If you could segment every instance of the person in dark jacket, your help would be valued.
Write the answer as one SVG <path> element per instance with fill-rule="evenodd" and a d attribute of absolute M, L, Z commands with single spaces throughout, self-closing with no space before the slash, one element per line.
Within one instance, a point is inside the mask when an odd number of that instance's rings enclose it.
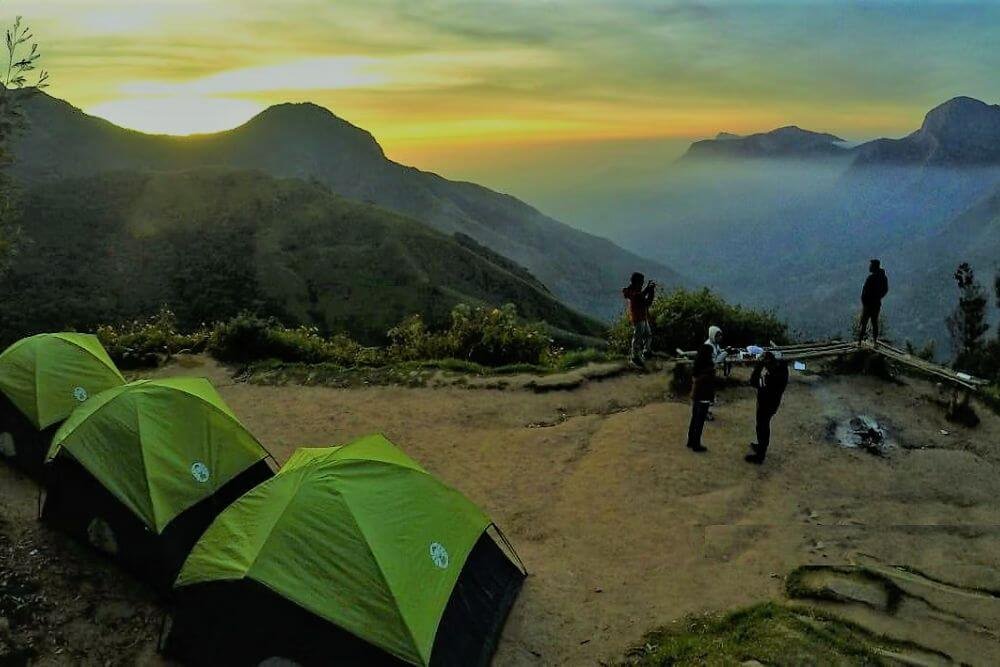
<path fill-rule="evenodd" d="M 709 410 L 715 399 L 715 365 L 726 357 L 726 352 L 721 348 L 722 330 L 714 326 L 709 328 L 709 338 L 699 347 L 693 364 L 692 375 L 692 415 L 688 435 L 687 447 L 696 452 L 706 452 L 707 448 L 702 445 L 701 440 L 705 422 L 708 418 Z"/>
<path fill-rule="evenodd" d="M 649 319 L 649 310 L 655 298 L 656 283 L 651 281 L 644 287 L 645 278 L 643 274 L 637 272 L 632 274 L 629 286 L 623 288 L 622 293 L 628 304 L 628 313 L 629 319 L 633 326 L 631 349 L 632 362 L 640 367 L 645 365 L 645 356 L 649 353 L 652 334 Z"/>
<path fill-rule="evenodd" d="M 863 341 L 867 331 L 868 323 L 871 322 L 873 343 L 877 344 L 879 333 L 879 319 L 882 301 L 889 291 L 888 280 L 885 270 L 881 268 L 879 259 L 872 259 L 870 263 L 870 273 L 864 284 L 861 296 L 862 306 L 862 313 L 860 322 L 859 343 Z"/>
<path fill-rule="evenodd" d="M 788 363 L 777 358 L 773 352 L 767 351 L 751 373 L 750 384 L 757 389 L 756 423 L 757 442 L 750 445 L 752 452 L 745 457 L 746 462 L 760 465 L 764 462 L 770 442 L 770 422 L 778 410 L 789 379 Z"/>

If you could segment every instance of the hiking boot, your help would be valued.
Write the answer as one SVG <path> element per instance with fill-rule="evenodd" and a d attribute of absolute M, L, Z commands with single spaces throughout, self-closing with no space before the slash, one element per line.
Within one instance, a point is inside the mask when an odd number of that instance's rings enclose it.
<path fill-rule="evenodd" d="M 752 454 L 747 454 L 744 458 L 745 461 L 752 464 L 759 465 L 763 464 L 764 460 L 764 457 L 757 453 L 750 453 Z"/>
<path fill-rule="evenodd" d="M 701 444 L 698 444 L 693 446 L 688 444 L 688 448 L 694 452 L 699 453 L 707 452 L 709 450 Z"/>

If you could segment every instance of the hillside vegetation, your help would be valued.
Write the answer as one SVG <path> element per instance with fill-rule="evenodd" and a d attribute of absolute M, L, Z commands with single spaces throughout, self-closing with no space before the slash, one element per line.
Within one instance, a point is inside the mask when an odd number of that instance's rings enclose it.
<path fill-rule="evenodd" d="M 371 134 L 313 104 L 284 104 L 269 108 L 242 126 L 226 132 L 190 137 L 153 136 L 127 130 L 86 114 L 67 103 L 41 94 L 24 104 L 28 126 L 12 149 L 17 159 L 12 173 L 24 183 L 41 183 L 114 171 L 180 170 L 206 166 L 259 170 L 276 177 L 313 180 L 348 198 L 377 205 L 412 218 L 446 234 L 461 233 L 522 266 L 540 279 L 560 300 L 577 310 L 609 321 L 621 311 L 617 293 L 627 276 L 637 270 L 665 285 L 675 286 L 684 282 L 673 270 L 624 250 L 605 239 L 587 234 L 546 216 L 520 200 L 471 183 L 453 181 L 389 160 Z"/>
<path fill-rule="evenodd" d="M 557 330 L 592 336 L 602 334 L 602 325 L 567 308 L 523 268 L 464 237 L 448 237 L 417 222 L 372 205 L 353 202 L 329 192 L 325 187 L 296 180 L 278 180 L 260 173 L 199 170 L 180 173 L 117 173 L 47 184 L 25 193 L 22 224 L 26 240 L 0 294 L 0 336 L 8 340 L 32 332 L 70 328 L 90 330 L 101 324 L 146 317 L 165 305 L 176 313 L 179 327 L 186 330 L 230 318 L 245 310 L 278 317 L 284 324 L 314 326 L 323 334 L 346 332 L 363 343 L 384 342 L 387 331 L 406 317 L 419 313 L 432 328 L 449 325 L 454 305 L 515 303 L 524 319 L 545 321 Z"/>

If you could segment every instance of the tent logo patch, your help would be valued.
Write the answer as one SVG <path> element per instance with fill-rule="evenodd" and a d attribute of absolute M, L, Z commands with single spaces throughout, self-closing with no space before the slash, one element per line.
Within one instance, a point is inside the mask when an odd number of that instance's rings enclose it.
<path fill-rule="evenodd" d="M 73 396 L 77 401 L 82 403 L 88 399 L 88 393 L 85 388 L 78 386 L 73 391 Z"/>
<path fill-rule="evenodd" d="M 208 467 L 204 463 L 197 461 L 192 464 L 190 471 L 193 478 L 200 483 L 206 483 L 210 477 L 210 472 Z"/>
<path fill-rule="evenodd" d="M 437 542 L 433 542 L 430 546 L 430 557 L 435 566 L 441 569 L 447 569 L 449 562 L 449 556 L 447 551 L 443 545 Z"/>

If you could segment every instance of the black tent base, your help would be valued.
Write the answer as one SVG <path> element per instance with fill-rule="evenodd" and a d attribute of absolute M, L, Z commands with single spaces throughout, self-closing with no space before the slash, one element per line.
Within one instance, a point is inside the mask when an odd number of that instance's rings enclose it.
<path fill-rule="evenodd" d="M 393 666 L 407 664 L 376 647 L 315 615 L 255 581 L 245 579 L 236 581 L 219 581 L 187 586 L 178 590 L 161 649 L 169 657 L 190 665 L 211 665 L 256 666 L 270 658 L 282 658 L 305 667 L 335 665 Z M 442 617 L 432 653 L 431 666 L 474 667 L 488 665 L 495 651 L 501 630 L 525 576 L 510 560 L 489 534 L 484 533 L 469 556 Z"/>
<path fill-rule="evenodd" d="M 432 665 L 459 665 L 473 667 L 489 665 L 495 652 L 503 626 L 526 576 L 509 558 L 486 531 L 479 539 L 467 560 L 440 622 L 432 654 Z"/>
<path fill-rule="evenodd" d="M 45 458 L 52 440 L 61 423 L 53 425 L 42 431 L 38 431 L 34 426 L 10 401 L 6 396 L 0 393 L 0 459 L 26 473 L 40 482 L 43 478 Z"/>
<path fill-rule="evenodd" d="M 211 522 L 231 503 L 255 486 L 273 476 L 266 460 L 261 460 L 228 482 L 214 494 L 180 514 L 159 535 L 149 528 L 81 466 L 69 457 L 61 455 L 48 465 L 46 473 L 47 486 L 41 517 L 43 522 L 104 553 L 124 568 L 165 595 L 169 594 L 176 576 L 194 545 Z"/>

